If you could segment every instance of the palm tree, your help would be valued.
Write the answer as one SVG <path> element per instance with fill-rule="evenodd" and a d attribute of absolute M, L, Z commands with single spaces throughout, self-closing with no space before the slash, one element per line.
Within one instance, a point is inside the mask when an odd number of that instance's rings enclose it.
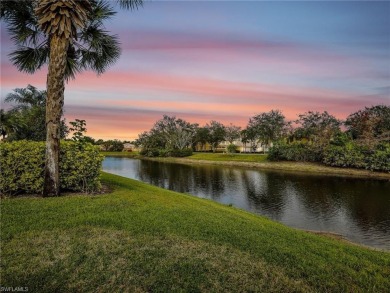
<path fill-rule="evenodd" d="M 32 73 L 48 62 L 46 113 L 46 156 L 45 173 L 44 196 L 59 196 L 59 152 L 60 142 L 59 138 L 60 120 L 63 110 L 65 81 L 70 78 L 74 78 L 75 74 L 83 70 L 90 69 L 100 74 L 119 58 L 120 52 L 118 39 L 104 30 L 103 21 L 113 16 L 115 12 L 108 2 L 101 0 L 34 0 L 7 1 L 1 0 L 1 18 L 6 21 L 13 41 L 17 46 L 17 50 L 11 54 L 11 61 L 22 71 Z M 143 0 L 117 0 L 121 8 L 133 9 L 142 5 Z"/>
<path fill-rule="evenodd" d="M 2 131 L 4 135 L 2 136 L 8 135 L 7 139 L 8 141 L 25 139 L 37 141 L 44 141 L 46 138 L 46 132 L 45 113 L 47 92 L 38 89 L 31 85 L 29 85 L 25 88 L 15 88 L 12 93 L 7 94 L 4 102 L 12 103 L 13 107 L 6 112 L 4 112 L 2 118 L 5 122 L 1 121 L 2 126 L 6 124 L 8 130 Z M 65 138 L 69 128 L 66 126 L 65 119 L 62 119 L 60 126 L 60 137 Z"/>
<path fill-rule="evenodd" d="M 29 85 L 25 88 L 17 88 L 13 90 L 14 92 L 7 95 L 4 102 L 12 102 L 18 104 L 12 109 L 16 110 L 20 110 L 32 107 L 44 107 L 46 99 L 46 91 L 42 91 L 31 85 Z"/>

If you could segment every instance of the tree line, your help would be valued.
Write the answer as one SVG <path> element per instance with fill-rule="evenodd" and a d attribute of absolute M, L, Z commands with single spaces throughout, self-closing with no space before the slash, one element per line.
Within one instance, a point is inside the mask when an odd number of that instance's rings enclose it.
<path fill-rule="evenodd" d="M 151 129 L 140 134 L 135 144 L 141 147 L 146 155 L 155 155 L 161 150 L 176 150 L 180 151 L 189 148 L 195 149 L 196 144 L 201 151 L 207 143 L 215 151 L 222 142 L 229 142 L 227 152 L 236 152 L 236 147 L 233 142 L 240 141 L 244 146 L 248 144 L 251 151 L 255 152 L 259 145 L 268 148 L 272 145 L 280 143 L 290 144 L 296 142 L 300 142 L 322 148 L 341 137 L 345 140 L 349 140 L 373 150 L 378 144 L 390 142 L 390 107 L 386 105 L 377 105 L 362 109 L 349 115 L 344 122 L 327 112 L 309 111 L 298 115 L 296 120 L 288 121 L 280 110 L 276 110 L 260 113 L 250 118 L 247 125 L 244 129 L 232 124 L 224 125 L 220 122 L 213 120 L 203 126 L 196 123 L 190 123 L 180 118 L 164 115 L 162 119 L 158 120 Z"/>

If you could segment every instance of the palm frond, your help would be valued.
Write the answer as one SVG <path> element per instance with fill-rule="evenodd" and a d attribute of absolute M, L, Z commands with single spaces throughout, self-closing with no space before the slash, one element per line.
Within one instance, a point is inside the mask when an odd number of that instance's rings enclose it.
<path fill-rule="evenodd" d="M 111 35 L 106 31 L 105 31 L 99 26 L 89 26 L 86 30 L 82 32 L 80 36 L 80 40 L 84 41 L 84 46 L 79 47 L 80 58 L 80 63 L 83 69 L 90 69 L 98 73 L 98 74 L 102 74 L 107 68 L 118 60 L 121 52 L 120 48 L 120 44 L 116 35 Z"/>
<path fill-rule="evenodd" d="M 143 0 L 117 0 L 117 2 L 121 8 L 126 9 L 135 10 L 133 9 L 138 9 L 138 8 L 143 6 Z"/>
<path fill-rule="evenodd" d="M 68 49 L 67 54 L 67 60 L 66 64 L 65 77 L 67 81 L 70 79 L 75 79 L 76 75 L 82 71 L 82 66 L 81 66 L 79 58 L 80 54 L 73 44 L 71 44 Z"/>
<path fill-rule="evenodd" d="M 29 85 L 25 88 L 17 88 L 13 90 L 13 92 L 8 94 L 5 99 L 5 102 L 9 103 L 10 102 L 18 104 L 15 108 L 19 110 L 20 109 L 34 107 L 42 107 L 45 105 L 46 99 L 46 91 L 42 91 L 31 85 Z"/>
<path fill-rule="evenodd" d="M 89 14 L 89 19 L 92 24 L 102 24 L 104 20 L 108 19 L 116 14 L 116 12 L 113 8 L 108 2 L 101 0 L 97 1 L 95 1 L 91 3 L 92 9 L 90 16 Z"/>
<path fill-rule="evenodd" d="M 9 54 L 10 59 L 13 64 L 17 67 L 19 71 L 30 73 L 33 73 L 39 69 L 48 61 L 49 55 L 49 46 L 41 46 L 34 48 L 33 47 L 19 46 L 15 51 Z"/>
<path fill-rule="evenodd" d="M 37 24 L 37 19 L 34 14 L 34 1 L 25 1 L 1 1 L 2 9 L 1 13 L 6 22 L 7 28 L 13 42 L 17 45 L 31 45 L 36 46 L 38 43 L 43 41 L 44 37 L 42 33 L 38 28 Z"/>

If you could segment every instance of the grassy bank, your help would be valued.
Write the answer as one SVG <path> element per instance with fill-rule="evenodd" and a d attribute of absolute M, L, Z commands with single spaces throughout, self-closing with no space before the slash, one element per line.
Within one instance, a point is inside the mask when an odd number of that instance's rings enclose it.
<path fill-rule="evenodd" d="M 341 176 L 384 179 L 390 180 L 390 173 L 376 172 L 362 169 L 344 168 L 331 167 L 319 163 L 303 162 L 272 162 L 267 160 L 267 155 L 259 154 L 236 154 L 214 153 L 195 153 L 191 156 L 182 158 L 158 158 L 147 158 L 142 156 L 137 153 L 115 152 L 102 152 L 107 156 L 138 158 L 187 164 L 208 164 L 245 167 L 252 168 L 288 171 L 291 172 L 304 172 L 314 174 L 332 175 Z"/>
<path fill-rule="evenodd" d="M 326 292 L 386 292 L 390 286 L 390 253 L 371 250 L 329 238 L 292 229 L 264 218 L 237 209 L 194 197 L 165 190 L 118 176 L 103 174 L 103 181 L 113 189 L 113 193 L 93 196 L 73 195 L 56 198 L 35 198 L 3 199 L 1 203 L 1 286 L 27 286 L 30 292 L 123 292 L 157 291 L 162 292 L 207 292 L 211 291 L 230 292 L 256 291 L 261 292 Z"/>
<path fill-rule="evenodd" d="M 121 157 L 137 158 L 141 158 L 143 156 L 139 155 L 139 152 L 107 152 L 103 151 L 100 153 L 104 155 L 104 156 Z"/>

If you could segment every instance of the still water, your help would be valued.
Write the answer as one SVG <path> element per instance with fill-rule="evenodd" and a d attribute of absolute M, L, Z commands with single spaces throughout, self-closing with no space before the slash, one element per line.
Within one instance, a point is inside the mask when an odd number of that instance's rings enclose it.
<path fill-rule="evenodd" d="M 269 171 L 209 165 L 188 165 L 124 158 L 106 157 L 103 163 L 103 170 L 107 172 L 138 180 L 168 189 L 214 200 L 224 204 L 229 204 L 283 223 L 292 227 L 309 230 L 332 232 L 342 235 L 350 241 L 382 249 L 390 250 L 390 181 L 326 176 L 315 176 L 302 173 L 296 174 L 277 171 Z"/>

